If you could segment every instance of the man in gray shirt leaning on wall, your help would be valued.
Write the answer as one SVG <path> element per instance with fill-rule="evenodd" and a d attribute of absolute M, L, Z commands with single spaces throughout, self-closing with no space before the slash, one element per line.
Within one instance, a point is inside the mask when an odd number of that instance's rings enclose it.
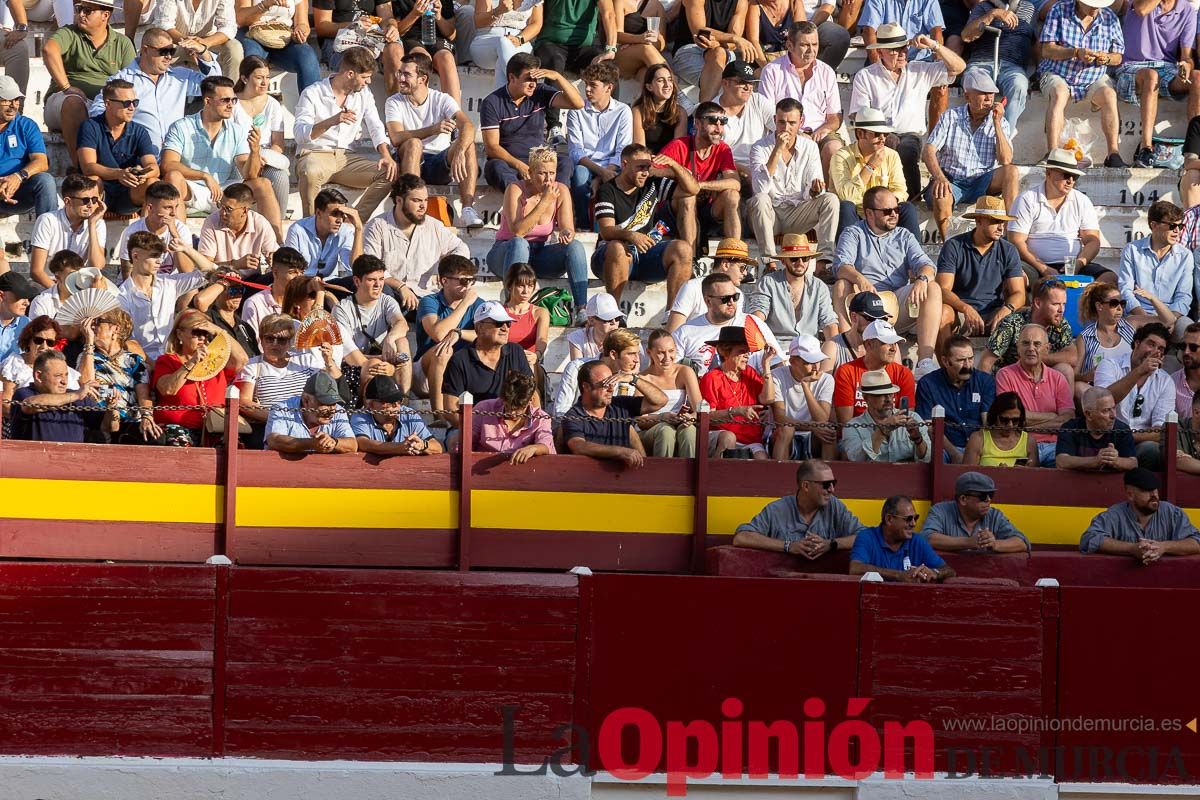
<path fill-rule="evenodd" d="M 1002 512 L 991 505 L 996 486 L 993 480 L 984 474 L 972 471 L 961 474 L 956 481 L 953 499 L 936 503 L 929 511 L 921 532 L 934 549 L 945 552 L 979 550 L 996 553 L 1026 552 L 1031 548 L 1027 538 L 1017 530 Z"/>
<path fill-rule="evenodd" d="M 863 526 L 858 519 L 834 493 L 837 482 L 829 465 L 821 460 L 812 459 L 801 462 L 796 473 L 797 489 L 795 494 L 771 502 L 750 521 L 738 527 L 733 540 L 734 546 L 793 554 L 813 560 L 838 549 L 849 549 L 853 546 L 856 534 Z"/>
<path fill-rule="evenodd" d="M 1165 555 L 1200 555 L 1200 534 L 1180 508 L 1159 498 L 1160 483 L 1156 474 L 1143 468 L 1135 468 L 1125 473 L 1124 478 L 1127 500 L 1097 515 L 1083 534 L 1080 543 L 1082 553 L 1099 553 L 1130 556 L 1148 565 Z"/>

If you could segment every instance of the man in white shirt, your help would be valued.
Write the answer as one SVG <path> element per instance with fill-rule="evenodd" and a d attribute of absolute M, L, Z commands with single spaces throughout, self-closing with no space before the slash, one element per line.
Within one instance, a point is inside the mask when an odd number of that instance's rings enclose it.
<path fill-rule="evenodd" d="M 1106 358 L 1097 366 L 1094 377 L 1094 385 L 1109 390 L 1117 404 L 1117 418 L 1131 427 L 1136 442 L 1139 466 L 1156 471 L 1161 467 L 1161 433 L 1153 429 L 1160 429 L 1175 406 L 1175 385 L 1170 375 L 1161 368 L 1171 334 L 1164 325 L 1156 322 L 1142 326 L 1134 335 L 1131 352 L 1120 356 Z"/>
<path fill-rule="evenodd" d="M 725 238 L 720 241 L 713 257 L 713 265 L 709 274 L 727 274 L 735 286 L 741 287 L 748 272 L 753 279 L 753 269 L 758 263 L 756 259 L 750 257 L 747 245 L 739 239 Z M 704 276 L 692 278 L 687 281 L 677 294 L 669 312 L 666 327 L 668 331 L 673 332 L 686 323 L 705 315 L 707 308 L 701 286 Z M 740 295 L 736 303 L 736 312 L 743 313 L 745 297 Z"/>
<path fill-rule="evenodd" d="M 745 188 L 750 184 L 750 159 L 752 146 L 773 128 L 773 108 L 770 100 L 754 91 L 758 79 L 754 77 L 754 66 L 741 60 L 729 62 L 722 74 L 722 92 L 715 100 L 727 115 L 724 140 L 731 148 L 735 164 Z"/>
<path fill-rule="evenodd" d="M 704 278 L 701 285 L 707 310 L 703 316 L 694 319 L 677 329 L 673 334 L 676 341 L 679 357 L 691 359 L 698 374 L 702 376 L 716 365 L 716 347 L 707 343 L 718 338 L 721 328 L 729 326 L 737 327 L 745 324 L 746 314 L 735 310 L 741 294 L 727 274 L 711 274 Z M 777 353 L 783 351 L 774 335 L 765 325 L 758 326 L 769 346 Z M 757 369 L 761 368 L 762 350 L 751 355 L 750 365 Z"/>
<path fill-rule="evenodd" d="M 775 401 L 772 405 L 772 417 L 777 427 L 772 436 L 772 457 L 777 460 L 802 460 L 816 456 L 832 457 L 836 455 L 837 429 L 814 427 L 813 423 L 826 423 L 831 421 L 834 380 L 832 374 L 821 370 L 821 364 L 826 358 L 819 341 L 813 336 L 802 334 L 793 339 L 788 349 L 789 360 L 773 370 L 771 376 L 775 383 Z"/>
<path fill-rule="evenodd" d="M 301 94 L 295 110 L 294 136 L 299 153 L 297 164 L 303 216 L 313 214 L 315 196 L 326 184 L 333 183 L 365 190 L 354 205 L 362 218 L 367 219 L 387 194 L 390 184 L 397 178 L 398 168 L 390 153 L 390 144 L 386 130 L 378 115 L 373 97 L 368 88 L 377 66 L 370 52 L 360 47 L 352 47 L 343 53 L 339 71 L 305 89 Z M 380 157 L 376 161 L 349 151 L 364 127 Z"/>
<path fill-rule="evenodd" d="M 121 264 L 122 276 L 127 278 L 131 269 L 127 242 L 132 234 L 141 231 L 149 231 L 160 237 L 167 249 L 161 260 L 161 267 L 165 272 L 190 271 L 195 267 L 184 253 L 170 250 L 171 240 L 177 238 L 183 241 L 190 241 L 191 235 L 185 223 L 178 218 L 178 209 L 182 201 L 178 189 L 166 181 L 158 181 L 148 186 L 142 216 L 130 223 L 121 234 L 116 247 L 117 256 Z"/>
<path fill-rule="evenodd" d="M 54 283 L 46 268 L 48 258 L 61 250 L 70 250 L 83 257 L 87 265 L 102 269 L 106 264 L 105 248 L 106 228 L 103 218 L 106 209 L 96 179 L 77 174 L 67 176 L 63 181 L 61 189 L 64 200 L 64 208 L 39 215 L 34 223 L 31 240 L 30 277 L 44 288 Z"/>
<path fill-rule="evenodd" d="M 31 320 L 43 315 L 54 317 L 69 296 L 80 288 L 80 278 L 73 279 L 69 285 L 66 280 L 74 273 L 84 269 L 85 263 L 79 255 L 69 250 L 61 250 L 49 258 L 47 268 L 54 280 L 54 284 L 44 290 L 31 300 L 26 315 Z M 106 288 L 112 286 L 94 268 L 85 273 L 82 283 Z"/>
<path fill-rule="evenodd" d="M 431 59 L 425 53 L 414 53 L 403 57 L 398 75 L 398 91 L 385 102 L 385 124 L 392 143 L 397 149 L 400 174 L 418 174 L 428 185 L 447 186 L 457 184 L 462 207 L 458 220 L 463 227 L 472 228 L 481 226 L 484 222 L 473 207 L 476 192 L 478 173 L 474 125 L 449 94 L 429 88 L 429 81 L 433 68 Z M 452 141 L 450 135 L 456 131 L 458 136 Z"/>
<path fill-rule="evenodd" d="M 620 76 L 615 62 L 603 61 L 587 66 L 582 73 L 586 98 L 583 108 L 569 110 L 567 114 L 568 146 L 568 161 L 572 168 L 569 180 L 577 230 L 593 230 L 590 207 L 598 184 L 614 179 L 620 171 L 622 150 L 632 142 L 632 119 L 630 107 L 612 97 Z"/>
<path fill-rule="evenodd" d="M 237 26 L 234 10 L 234 0 L 161 0 L 156 5 L 153 24 L 167 31 L 173 41 L 186 48 L 185 57 L 195 51 L 200 53 L 202 57 L 209 58 L 209 52 L 216 56 L 222 73 L 230 77 L 236 76 L 243 57 L 243 49 L 240 41 L 236 40 Z M 149 33 L 149 29 L 143 37 L 143 44 Z"/>
<path fill-rule="evenodd" d="M 751 153 L 751 178 L 753 193 L 748 205 L 750 221 L 764 255 L 775 257 L 777 253 L 775 238 L 777 233 L 806 231 L 815 228 L 817 232 L 817 246 L 825 258 L 818 262 L 819 273 L 822 261 L 827 265 L 834 249 L 839 208 L 838 196 L 826 190 L 818 147 L 812 140 L 800 133 L 803 112 L 800 102 L 792 98 L 785 98 L 776 105 L 774 131 L 766 135 L 753 146 Z"/>
<path fill-rule="evenodd" d="M 1040 279 L 1058 276 L 1068 260 L 1074 260 L 1076 273 L 1090 276 L 1099 281 L 1116 283 L 1117 277 L 1114 272 L 1094 262 L 1101 245 L 1098 215 L 1092 202 L 1084 193 L 1075 190 L 1078 178 L 1084 175 L 1072 151 L 1055 148 L 1039 166 L 1045 167 L 1045 179 L 1042 185 L 1033 187 L 1018 195 L 1010 211 L 1015 218 L 1008 226 L 1008 240 L 1016 247 L 1030 287 Z"/>
<path fill-rule="evenodd" d="M 131 235 L 129 242 L 131 269 L 130 276 L 122 283 L 118 295 L 119 304 L 130 316 L 133 322 L 132 338 L 141 344 L 151 364 L 163 353 L 174 322 L 177 302 L 181 296 L 204 285 L 209 278 L 204 270 L 213 266 L 204 259 L 194 259 L 200 270 L 188 273 L 160 274 L 160 260 L 165 250 L 162 241 L 152 233 L 145 231 Z"/>
<path fill-rule="evenodd" d="M 471 254 L 468 247 L 455 231 L 427 214 L 428 194 L 424 181 L 416 175 L 404 174 L 390 187 L 394 206 L 390 214 L 382 214 L 368 222 L 364 234 L 364 252 L 383 259 L 387 269 L 387 284 L 395 293 L 404 312 L 415 311 L 420 298 L 438 291 L 437 266 L 441 258 L 452 253 L 466 257 Z"/>
<path fill-rule="evenodd" d="M 931 50 L 937 60 L 908 63 L 909 38 L 904 29 L 894 24 L 886 23 L 879 26 L 875 43 L 868 46 L 868 50 L 880 50 L 879 60 L 859 71 L 854 77 L 848 111 L 852 117 L 865 108 L 873 108 L 883 112 L 894 131 L 888 138 L 887 145 L 900 154 L 909 198 L 917 198 L 921 190 L 920 166 L 921 140 L 927 130 L 926 111 L 928 95 L 933 87 L 948 86 L 965 68 L 965 63 L 960 56 L 926 35 L 919 35 L 912 42 L 914 47 Z"/>

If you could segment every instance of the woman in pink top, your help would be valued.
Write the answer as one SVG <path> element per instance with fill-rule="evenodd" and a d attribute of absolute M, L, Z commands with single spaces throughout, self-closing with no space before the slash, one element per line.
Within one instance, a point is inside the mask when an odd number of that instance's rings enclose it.
<path fill-rule="evenodd" d="M 511 455 L 510 464 L 522 464 L 534 457 L 556 453 L 549 416 L 539 407 L 533 404 L 536 384 L 533 376 L 512 371 L 505 376 L 499 398 L 481 401 L 474 406 L 472 433 L 472 450 L 478 452 L 496 452 Z"/>
<path fill-rule="evenodd" d="M 581 243 L 575 240 L 574 212 L 569 189 L 566 185 L 556 180 L 557 156 L 554 149 L 547 147 L 535 147 L 528 153 L 529 176 L 526 180 L 513 182 L 505 190 L 500 223 L 495 242 L 486 258 L 489 269 L 503 279 L 512 264 L 522 262 L 531 264 L 539 278 L 560 278 L 566 273 L 576 307 L 583 307 L 587 299 L 588 266 L 586 253 Z"/>

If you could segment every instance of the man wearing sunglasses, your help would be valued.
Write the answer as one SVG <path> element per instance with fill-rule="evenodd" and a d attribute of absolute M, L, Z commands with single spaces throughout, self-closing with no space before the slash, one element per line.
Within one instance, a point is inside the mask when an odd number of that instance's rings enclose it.
<path fill-rule="evenodd" d="M 707 307 L 706 313 L 679 327 L 673 334 L 675 339 L 680 358 L 690 359 L 698 374 L 702 376 L 718 365 L 717 348 L 708 342 L 719 339 L 721 329 L 728 327 L 743 327 L 746 320 L 746 313 L 737 309 L 742 293 L 728 274 L 715 273 L 707 276 L 701 282 L 702 293 Z M 774 352 L 781 353 L 785 350 L 768 327 L 763 324 L 758 326 Z M 751 365 L 757 368 L 761 366 L 762 351 L 751 354 Z"/>
<path fill-rule="evenodd" d="M 1188 316 L 1191 308 L 1194 292 L 1200 281 L 1196 276 L 1193 253 L 1182 243 L 1183 211 L 1171 202 L 1160 200 L 1152 204 L 1148 212 L 1150 235 L 1130 242 L 1122 250 L 1118 275 L 1118 284 L 1131 322 L 1135 324 L 1157 314 L 1148 296 L 1159 298 L 1177 317 L 1173 320 L 1158 319 L 1173 330 L 1174 339 L 1182 339 L 1185 329 L 1193 322 Z"/>
<path fill-rule="evenodd" d="M 911 498 L 902 494 L 886 498 L 883 505 L 880 525 L 862 529 L 857 535 L 851 552 L 849 574 L 862 575 L 868 572 L 878 573 L 884 580 L 909 583 L 928 583 L 939 582 L 955 576 L 956 572 L 936 553 L 924 537 L 914 535 L 919 516 L 916 512 Z"/>
<path fill-rule="evenodd" d="M 978 472 L 967 472 L 960 475 L 955 482 L 954 499 L 942 501 L 932 506 L 920 531 L 920 536 L 925 538 L 934 549 L 942 552 L 979 551 L 990 553 L 1006 553 L 1027 552 L 1031 549 L 1029 541 L 992 502 L 996 490 L 995 483 L 990 477 Z"/>
<path fill-rule="evenodd" d="M 1044 182 L 1020 193 L 1011 207 L 1011 214 L 1016 218 L 1008 225 L 1008 238 L 1017 248 L 1029 286 L 1033 287 L 1040 278 L 1062 275 L 1066 261 L 1074 260 L 1076 274 L 1088 275 L 1097 280 L 1116 283 L 1116 274 L 1094 261 L 1101 247 L 1099 220 L 1094 205 L 1085 193 L 1077 190 L 1078 180 L 1086 174 L 1079 166 L 1073 151 L 1054 148 L 1040 164 L 1047 171 Z"/>
<path fill-rule="evenodd" d="M 132 42 L 109 24 L 115 6 L 113 0 L 87 0 L 75 4 L 74 23 L 58 29 L 44 44 L 42 56 L 44 65 L 51 78 L 51 86 L 45 101 L 44 120 L 49 131 L 61 131 L 72 165 L 78 166 L 77 139 L 79 128 L 89 115 L 88 106 L 110 77 L 134 60 L 136 55 Z"/>
<path fill-rule="evenodd" d="M 1175 409 L 1179 417 L 1181 424 L 1193 416 L 1193 398 L 1200 389 L 1200 323 L 1193 323 L 1185 329 L 1178 354 L 1183 367 L 1172 376 L 1176 394 Z"/>
<path fill-rule="evenodd" d="M 924 424 L 922 418 L 905 405 L 897 408 L 895 398 L 901 389 L 893 383 L 887 372 L 880 370 L 862 374 L 859 390 L 866 405 L 866 412 L 856 418 L 843 429 L 842 448 L 848 461 L 881 463 L 930 462 L 932 451 L 928 426 Z"/>
<path fill-rule="evenodd" d="M 187 54 L 187 45 L 174 43 L 171 34 L 159 27 L 151 27 L 144 32 L 137 60 L 117 72 L 112 79 L 131 82 L 139 102 L 132 120 L 148 129 L 153 145 L 161 150 L 168 130 L 174 122 L 184 117 L 187 101 L 201 95 L 201 82 L 209 75 L 221 75 L 216 60 L 211 52 L 195 56 L 199 71 L 174 64 L 181 49 Z M 93 118 L 106 110 L 102 96 L 92 102 L 90 113 Z M 238 64 L 241 59 L 239 42 L 231 40 L 230 45 L 238 45 Z M 229 75 L 236 75 L 236 68 Z"/>
<path fill-rule="evenodd" d="M 1131 557 L 1148 566 L 1165 555 L 1200 555 L 1200 534 L 1183 510 L 1159 497 L 1160 481 L 1156 473 L 1137 467 L 1123 476 L 1127 500 L 1113 506 L 1096 516 L 1080 538 L 1080 551 L 1086 554 L 1098 553 Z"/>
<path fill-rule="evenodd" d="M 159 178 L 158 149 L 151 141 L 148 129 L 133 120 L 139 102 L 131 82 L 115 78 L 105 85 L 101 92 L 103 112 L 84 121 L 79 133 L 79 164 L 84 175 L 98 179 L 102 182 L 106 207 L 116 213 L 129 214 L 139 209 L 145 201 L 147 188 Z"/>
<path fill-rule="evenodd" d="M 1134 432 L 1139 465 L 1153 470 L 1159 469 L 1161 435 L 1154 429 L 1160 429 L 1175 406 L 1175 386 L 1169 375 L 1161 368 L 1170 337 L 1169 329 L 1158 323 L 1151 323 L 1138 329 L 1133 338 L 1131 353 L 1105 358 L 1095 370 L 1094 386 L 1108 388 L 1116 401 L 1118 418 L 1129 425 Z"/>
<path fill-rule="evenodd" d="M 727 118 L 721 106 L 714 102 L 700 103 L 694 112 L 695 130 L 693 135 L 676 138 L 663 147 L 661 153 L 691 172 L 699 186 L 697 195 L 673 190 L 670 195 L 670 206 L 679 238 L 694 247 L 719 228 L 726 237 L 741 239 L 740 197 L 741 183 L 730 146 L 724 141 Z"/>
<path fill-rule="evenodd" d="M 737 528 L 732 542 L 734 546 L 789 554 L 812 560 L 838 550 L 848 550 L 853 547 L 856 534 L 864 525 L 835 494 L 837 481 L 831 468 L 826 462 L 818 459 L 810 459 L 800 462 L 796 474 L 796 493 L 768 503 L 753 519 Z"/>
<path fill-rule="evenodd" d="M 319 371 L 309 378 L 300 397 L 285 401 L 271 410 L 267 421 L 264 448 L 282 453 L 305 454 L 310 453 L 333 454 L 355 453 L 358 449 L 357 440 L 345 411 L 341 406 L 342 400 L 335 381 L 327 372 Z"/>
<path fill-rule="evenodd" d="M 64 250 L 70 250 L 81 256 L 88 266 L 103 269 L 106 265 L 105 245 L 106 229 L 103 219 L 105 208 L 97 182 L 92 178 L 77 174 L 66 176 L 61 187 L 64 203 L 64 208 L 41 215 L 35 220 L 31 240 L 30 277 L 44 287 L 52 286 L 53 280 L 45 268 L 51 254 Z"/>

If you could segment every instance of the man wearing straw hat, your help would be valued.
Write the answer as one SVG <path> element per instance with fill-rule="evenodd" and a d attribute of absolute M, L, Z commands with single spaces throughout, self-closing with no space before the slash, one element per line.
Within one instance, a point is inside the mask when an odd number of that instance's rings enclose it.
<path fill-rule="evenodd" d="M 929 462 L 931 450 L 928 428 L 917 414 L 906 409 L 896 409 L 894 399 L 901 389 L 893 383 L 889 374 L 884 369 L 862 373 L 859 389 L 866 403 L 866 412 L 850 423 L 843 429 L 842 446 L 848 460 L 891 463 L 904 462 Z"/>
<path fill-rule="evenodd" d="M 974 71 L 963 82 L 966 103 L 942 114 L 924 146 L 923 157 L 932 177 L 925 191 L 926 203 L 932 212 L 941 236 L 945 240 L 947 223 L 957 203 L 973 201 L 984 195 L 1002 193 L 1006 207 L 1014 201 L 1018 190 L 1018 173 L 1013 161 L 1011 131 L 1003 115 L 1002 107 L 995 104 L 996 83 L 986 74 Z"/>
<path fill-rule="evenodd" d="M 1044 182 L 1020 193 L 1010 208 L 1014 219 L 1009 226 L 1008 237 L 1019 253 L 1025 274 L 1031 287 L 1040 279 L 1055 277 L 1063 273 L 1067 262 L 1073 262 L 1075 274 L 1088 275 L 1103 282 L 1116 283 L 1117 277 L 1113 271 L 1093 262 L 1101 247 L 1099 220 L 1093 203 L 1084 193 L 1076 190 L 1078 179 L 1084 175 L 1072 151 L 1055 148 L 1039 166 L 1045 167 L 1046 175 Z"/>
<path fill-rule="evenodd" d="M 1128 166 L 1119 155 L 1117 94 L 1108 70 L 1122 63 L 1125 44 L 1120 20 L 1109 8 L 1115 0 L 1077 0 L 1055 4 L 1047 15 L 1041 34 L 1040 87 L 1048 102 L 1046 117 L 1047 149 L 1052 150 L 1060 146 L 1067 105 L 1088 99 L 1092 113 L 1099 111 L 1101 128 L 1106 141 L 1108 155 L 1104 162 L 1104 167 L 1123 168 Z"/>
<path fill-rule="evenodd" d="M 759 262 L 750 256 L 748 246 L 742 240 L 731 238 L 720 239 L 714 255 L 710 274 L 727 274 L 735 287 L 740 287 L 745 281 L 754 279 L 754 268 Z M 668 331 L 673 332 L 683 325 L 704 315 L 708 311 L 701 285 L 705 276 L 690 278 L 679 290 L 670 306 L 666 327 Z M 740 296 L 736 302 L 736 310 L 740 315 L 744 310 L 744 298 Z"/>
<path fill-rule="evenodd" d="M 868 45 L 868 50 L 879 50 L 879 60 L 858 72 L 854 77 L 849 105 L 849 114 L 853 117 L 866 108 L 878 109 L 883 113 L 894 130 L 888 144 L 898 151 L 902 161 L 909 198 L 914 198 L 921 192 L 919 162 L 922 138 L 927 131 L 926 101 L 933 88 L 949 85 L 965 68 L 965 63 L 957 54 L 925 35 L 919 35 L 913 41 L 914 47 L 931 50 L 938 61 L 908 62 L 909 37 L 904 28 L 889 22 L 879 26 L 875 43 Z"/>
<path fill-rule="evenodd" d="M 941 286 L 943 303 L 955 311 L 958 331 L 968 336 L 978 336 L 991 333 L 1002 319 L 1024 304 L 1025 284 L 1019 255 L 1016 248 L 1004 238 L 1006 225 L 1014 218 L 1009 215 L 1001 198 L 986 195 L 977 199 L 975 208 L 962 216 L 975 221 L 975 228 L 946 241 L 939 254 L 936 281 Z"/>
<path fill-rule="evenodd" d="M 823 254 L 804 234 L 785 234 L 780 249 L 780 259 L 784 268 L 764 275 L 747 301 L 747 311 L 765 322 L 777 337 L 810 336 L 824 335 L 824 343 L 820 349 L 827 355 L 822 371 L 832 371 L 837 348 L 832 339 L 840 332 L 827 284 L 815 277 L 816 259 Z"/>
<path fill-rule="evenodd" d="M 850 124 L 855 138 L 855 143 L 835 153 L 830 164 L 831 187 L 841 200 L 837 234 L 864 218 L 863 197 L 867 190 L 876 186 L 884 186 L 891 190 L 899 202 L 899 225 L 920 237 L 917 208 L 909 200 L 899 154 L 885 143 L 893 130 L 881 111 L 864 107 Z"/>

